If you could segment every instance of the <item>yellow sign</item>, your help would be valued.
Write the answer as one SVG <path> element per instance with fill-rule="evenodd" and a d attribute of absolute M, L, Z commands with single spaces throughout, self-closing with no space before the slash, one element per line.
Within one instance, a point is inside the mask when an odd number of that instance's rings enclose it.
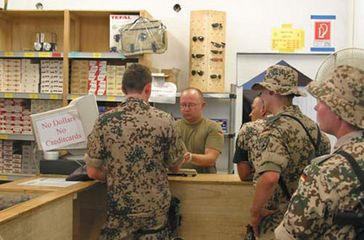
<path fill-rule="evenodd" d="M 34 93 L 30 93 L 29 95 L 28 93 L 28 97 L 31 99 L 38 99 L 39 98 L 39 94 Z"/>
<path fill-rule="evenodd" d="M 52 52 L 39 52 L 39 57 L 44 58 L 50 58 L 52 56 L 51 53 Z"/>
<path fill-rule="evenodd" d="M 294 29 L 292 28 L 292 24 L 282 24 L 282 28 L 274 28 L 272 31 L 272 48 L 273 50 L 277 50 L 280 52 L 293 52 L 296 50 L 304 48 L 304 30 L 300 29 Z"/>
<path fill-rule="evenodd" d="M 0 175 L 0 180 L 3 181 L 7 181 L 8 180 L 8 176 L 4 175 Z"/>
<path fill-rule="evenodd" d="M 102 54 L 100 53 L 93 53 L 92 56 L 93 54 L 93 58 L 101 58 L 102 56 Z"/>
<path fill-rule="evenodd" d="M 0 134 L 0 139 L 3 140 L 7 140 L 8 139 L 8 135 L 4 134 Z"/>
<path fill-rule="evenodd" d="M 14 53 L 12 52 L 4 52 L 4 56 L 7 57 L 13 57 L 14 55 Z"/>
<path fill-rule="evenodd" d="M 24 52 L 24 57 L 35 57 L 35 53 L 33 52 Z"/>
<path fill-rule="evenodd" d="M 4 98 L 14 98 L 14 94 L 12 93 L 5 92 L 4 94 Z"/>

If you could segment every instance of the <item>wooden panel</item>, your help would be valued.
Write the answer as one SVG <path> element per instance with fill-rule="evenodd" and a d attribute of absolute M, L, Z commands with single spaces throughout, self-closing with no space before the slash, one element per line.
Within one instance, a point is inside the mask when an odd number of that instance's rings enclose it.
<path fill-rule="evenodd" d="M 20 215 L 16 218 L 0 225 L 0 235 L 3 239 L 20 240 L 28 239 L 47 240 L 51 239 L 54 240 L 68 240 L 72 239 L 72 204 L 73 198 L 71 194 L 69 196 L 61 198 L 33 210 L 33 211 Z"/>
<path fill-rule="evenodd" d="M 34 50 L 34 43 L 36 39 L 36 32 L 53 32 L 57 34 L 57 51 L 63 51 L 63 17 L 22 17 L 20 16 L 12 19 L 12 29 L 11 33 L 12 39 L 12 51 Z"/>
<path fill-rule="evenodd" d="M 250 208 L 253 196 L 253 186 L 246 184 L 227 184 L 186 182 L 174 181 L 170 183 L 173 194 L 181 200 L 181 204 L 182 224 L 180 228 L 180 235 L 186 240 L 205 239 L 214 240 L 221 239 L 238 240 L 242 239 L 245 234 L 245 227 L 248 223 L 249 219 Z"/>
<path fill-rule="evenodd" d="M 99 236 L 101 228 L 106 220 L 106 199 L 107 193 L 105 184 L 96 184 L 91 188 L 85 191 L 78 193 L 77 199 L 74 202 L 74 213 L 73 217 L 74 221 L 74 227 L 73 240 L 97 240 Z"/>
<path fill-rule="evenodd" d="M 224 92 L 224 86 L 225 48 L 225 39 L 226 17 L 225 12 L 217 11 L 192 11 L 190 21 L 190 59 L 189 86 L 198 88 L 204 92 Z M 192 54 L 203 54 L 203 57 L 193 59 Z M 193 37 L 197 37 L 197 41 L 193 41 Z M 217 26 L 213 28 L 212 24 L 217 24 Z M 192 70 L 197 73 L 192 74 Z"/>
<path fill-rule="evenodd" d="M 4 51 L 8 51 L 11 50 L 11 41 L 12 37 L 11 34 L 9 34 L 11 31 L 11 23 L 5 15 L 1 14 L 0 15 L 0 49 Z"/>

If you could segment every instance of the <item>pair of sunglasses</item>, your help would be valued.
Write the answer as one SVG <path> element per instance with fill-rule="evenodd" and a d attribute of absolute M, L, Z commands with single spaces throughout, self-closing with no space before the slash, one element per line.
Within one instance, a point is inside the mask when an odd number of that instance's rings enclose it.
<path fill-rule="evenodd" d="M 225 43 L 223 42 L 219 43 L 211 41 L 211 43 L 214 47 L 219 48 L 225 48 Z"/>
<path fill-rule="evenodd" d="M 224 52 L 222 51 L 216 50 L 212 50 L 210 51 L 214 54 L 221 54 Z"/>
<path fill-rule="evenodd" d="M 213 62 L 223 62 L 223 58 L 211 58 L 210 60 Z"/>
<path fill-rule="evenodd" d="M 214 74 L 210 75 L 210 78 L 213 79 L 218 79 L 216 78 L 221 79 L 221 75 L 219 74 Z"/>
<path fill-rule="evenodd" d="M 201 76 L 205 73 L 203 71 L 199 70 L 192 70 L 191 73 L 194 77 L 197 73 L 199 76 Z"/>
<path fill-rule="evenodd" d="M 192 39 L 194 42 L 199 41 L 201 41 L 201 43 L 204 39 L 204 37 L 202 36 L 193 36 Z"/>
<path fill-rule="evenodd" d="M 212 28 L 217 29 L 222 29 L 223 27 L 222 23 L 213 23 L 211 24 Z"/>
<path fill-rule="evenodd" d="M 205 56 L 204 54 L 192 54 L 192 56 L 191 54 L 192 58 L 201 58 Z"/>

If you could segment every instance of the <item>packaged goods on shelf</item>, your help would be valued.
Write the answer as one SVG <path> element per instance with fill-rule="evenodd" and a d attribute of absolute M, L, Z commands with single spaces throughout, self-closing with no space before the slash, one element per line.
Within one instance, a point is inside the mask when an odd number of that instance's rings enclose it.
<path fill-rule="evenodd" d="M 30 107 L 25 100 L 21 99 L 0 99 L 0 113 L 1 111 L 0 120 L 0 132 L 8 134 L 31 134 L 32 132 L 31 128 L 30 111 Z"/>
<path fill-rule="evenodd" d="M 42 60 L 40 61 L 41 69 L 41 86 L 40 84 L 41 89 L 40 93 L 51 93 L 62 94 L 63 92 L 63 62 L 60 60 Z"/>
<path fill-rule="evenodd" d="M 125 71 L 125 66 L 115 65 L 107 65 L 107 88 L 106 93 L 107 95 L 122 96 L 123 94 L 122 90 L 121 89 L 121 81 Z"/>
<path fill-rule="evenodd" d="M 39 84 L 40 76 L 39 67 L 39 63 L 32 63 L 31 59 L 22 59 L 21 62 L 21 86 L 20 90 L 21 92 L 30 93 L 38 93 L 39 91 Z"/>
<path fill-rule="evenodd" d="M 5 141 L 1 141 L 1 148 L 2 150 L 0 156 L 0 162 L 1 168 L 3 173 L 21 173 L 22 169 L 22 151 L 19 143 L 17 143 L 14 141 L 3 140 Z"/>
<path fill-rule="evenodd" d="M 3 59 L 2 64 L 2 83 L 1 85 L 2 87 L 1 91 L 6 92 L 20 92 L 21 88 L 20 86 L 21 80 L 21 60 L 17 59 Z"/>
<path fill-rule="evenodd" d="M 63 106 L 61 100 L 31 100 L 31 114 L 33 114 L 47 111 L 59 108 Z M 29 119 L 30 121 L 30 116 Z"/>
<path fill-rule="evenodd" d="M 70 90 L 71 94 L 87 94 L 88 92 L 88 72 L 89 74 L 88 65 L 88 61 L 86 60 L 74 60 L 72 61 L 71 70 L 71 77 Z"/>
<path fill-rule="evenodd" d="M 88 92 L 89 94 L 100 95 L 106 95 L 106 91 L 107 73 L 107 62 L 105 61 L 101 61 L 98 60 L 94 61 L 89 61 L 88 85 Z"/>

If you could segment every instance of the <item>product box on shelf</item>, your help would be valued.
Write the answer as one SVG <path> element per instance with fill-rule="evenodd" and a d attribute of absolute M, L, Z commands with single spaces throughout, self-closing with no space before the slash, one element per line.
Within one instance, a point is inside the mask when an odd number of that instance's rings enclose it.
<path fill-rule="evenodd" d="M 139 15 L 118 14 L 111 14 L 110 17 L 110 31 L 109 41 L 110 51 L 113 52 L 119 52 L 121 51 L 120 46 L 121 46 L 120 42 L 121 40 L 120 33 L 120 29 L 121 29 L 123 25 L 134 22 L 138 17 L 139 19 Z"/>

